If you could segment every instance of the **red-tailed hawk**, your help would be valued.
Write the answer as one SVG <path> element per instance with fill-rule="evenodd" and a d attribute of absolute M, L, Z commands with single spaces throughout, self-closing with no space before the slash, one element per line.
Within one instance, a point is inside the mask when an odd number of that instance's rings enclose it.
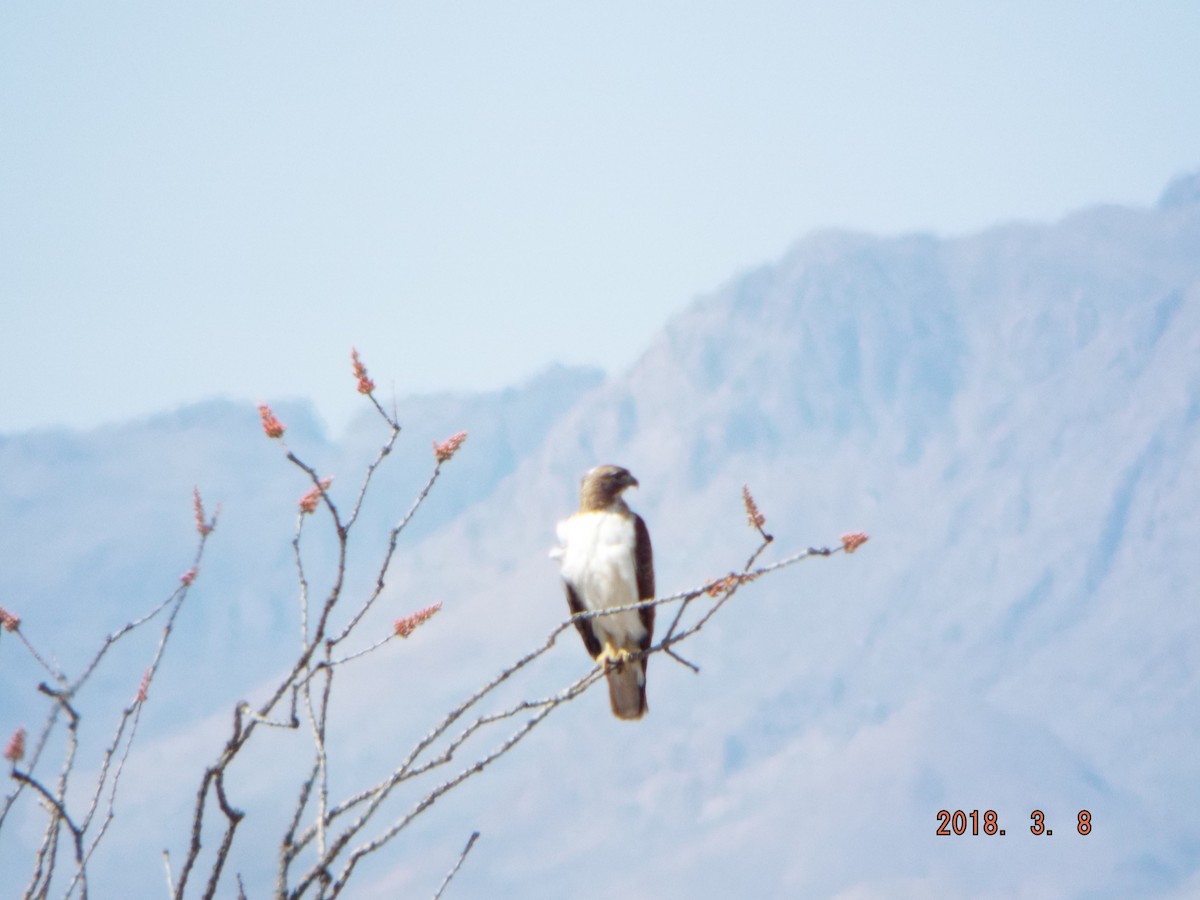
<path fill-rule="evenodd" d="M 568 603 L 572 614 L 632 605 L 655 596 L 655 584 L 651 543 L 644 521 L 627 506 L 620 494 L 639 483 L 625 468 L 605 464 L 589 471 L 582 480 L 579 510 L 558 524 L 557 532 L 561 547 L 553 554 L 560 559 Z M 588 653 L 605 667 L 613 713 L 621 719 L 640 719 L 646 712 L 646 658 L 642 655 L 651 645 L 655 610 L 653 606 L 575 621 Z"/>

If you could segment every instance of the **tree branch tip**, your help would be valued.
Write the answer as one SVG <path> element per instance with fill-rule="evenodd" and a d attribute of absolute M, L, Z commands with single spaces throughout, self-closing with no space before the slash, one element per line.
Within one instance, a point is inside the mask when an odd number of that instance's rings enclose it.
<path fill-rule="evenodd" d="M 174 897 L 176 892 L 170 860 L 169 849 L 163 849 L 162 854 L 166 872 L 168 895 Z"/>
<path fill-rule="evenodd" d="M 457 873 L 480 835 L 480 831 L 474 831 L 469 838 L 465 846 L 461 852 L 455 864 L 443 881 L 433 899 L 434 900 L 439 900 L 442 896 L 451 881 Z"/>
<path fill-rule="evenodd" d="M 70 694 L 69 690 L 61 689 L 53 688 L 43 681 L 38 684 L 37 690 L 42 693 L 65 704 Z"/>
<path fill-rule="evenodd" d="M 676 653 L 668 647 L 662 647 L 663 651 L 672 658 L 681 664 L 692 670 L 695 674 L 699 674 L 701 670 L 699 667 Z"/>

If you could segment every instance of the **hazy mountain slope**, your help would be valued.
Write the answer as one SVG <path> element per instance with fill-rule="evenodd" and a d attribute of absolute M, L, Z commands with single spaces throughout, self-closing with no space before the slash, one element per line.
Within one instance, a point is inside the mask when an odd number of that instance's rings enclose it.
<path fill-rule="evenodd" d="M 604 860 L 629 860 L 618 888 L 631 895 L 727 896 L 751 884 L 762 895 L 1012 895 L 1024 891 L 1060 896 L 1171 892 L 1199 866 L 1200 831 L 1186 811 L 1200 779 L 1191 748 L 1200 742 L 1198 617 L 1190 586 L 1196 583 L 1197 432 L 1200 379 L 1200 207 L 1168 203 L 1155 210 L 1096 209 L 1051 226 L 1013 225 L 957 241 L 824 235 L 805 241 L 778 264 L 742 277 L 675 320 L 631 373 L 585 398 L 498 494 L 421 550 L 427 560 L 501 559 L 507 546 L 531 557 L 551 540 L 545 523 L 570 509 L 573 476 L 598 458 L 629 464 L 646 486 L 634 500 L 653 527 L 665 590 L 695 583 L 738 563 L 750 547 L 737 490 L 749 480 L 785 550 L 863 526 L 875 536 L 861 558 L 814 562 L 758 586 L 694 645 L 700 679 L 668 662 L 654 664 L 651 720 L 631 734 L 584 721 L 555 745 L 598 786 L 561 803 L 521 782 L 497 808 L 530 808 L 527 819 L 497 825 L 506 880 L 477 860 L 475 891 L 506 886 L 511 896 L 605 896 L 614 886 Z M 552 619 L 526 597 L 555 595 L 554 573 L 529 562 L 474 604 L 475 620 L 496 639 L 495 594 L 516 596 L 499 626 L 525 632 Z M 1005 838 L 934 836 L 940 808 L 1000 811 Z M 1059 827 L 1048 848 L 1027 831 L 1033 809 L 1043 809 Z M 571 834 L 546 868 L 538 864 L 539 834 Z M 1098 823 L 1085 839 L 1073 827 L 1082 808 Z M 487 566 L 461 586 L 469 593 L 496 576 Z"/>
<path fill-rule="evenodd" d="M 385 767 L 438 710 L 534 643 L 566 613 L 552 561 L 553 522 L 572 509 L 579 474 L 601 459 L 628 464 L 644 485 L 631 499 L 651 525 L 664 594 L 739 566 L 754 545 L 739 500 L 744 481 L 754 489 L 782 554 L 860 527 L 873 535 L 859 556 L 811 560 L 749 588 L 685 650 L 701 675 L 659 657 L 650 664 L 650 717 L 635 726 L 613 721 L 599 691 L 564 709 L 497 770 L 446 802 L 365 872 L 358 896 L 429 895 L 471 829 L 484 835 L 454 887 L 461 897 L 700 897 L 1185 896 L 1200 872 L 1200 832 L 1192 808 L 1200 780 L 1194 749 L 1200 741 L 1200 611 L 1195 603 L 1200 513 L 1200 177 L 1176 181 L 1156 209 L 1096 208 L 1051 225 L 1013 224 L 961 239 L 823 234 L 802 241 L 776 263 L 743 275 L 673 319 L 630 372 L 597 387 L 593 375 L 564 373 L 519 395 L 425 400 L 402 410 L 404 459 L 370 510 L 372 526 L 392 522 L 427 469 L 429 441 L 466 427 L 472 434 L 395 565 L 375 629 L 397 612 L 437 598 L 446 604 L 435 624 L 343 680 L 346 783 Z M 301 484 L 256 432 L 252 410 L 239 413 L 254 457 L 188 453 L 205 442 L 181 422 L 152 439 L 140 423 L 104 457 L 116 474 L 88 515 L 94 524 L 123 497 L 123 520 L 65 531 L 70 503 L 105 467 L 70 463 L 94 451 L 95 435 L 65 449 L 32 444 L 46 436 L 8 436 L 0 446 L 10 485 L 0 496 L 4 516 L 6 541 L 21 541 L 0 596 L 72 597 L 108 549 L 129 581 L 171 582 L 180 563 L 160 558 L 188 545 L 187 486 L 220 479 L 228 509 L 261 497 L 260 535 L 227 530 L 205 575 L 213 597 L 248 586 L 275 599 L 255 635 L 292 632 L 287 543 Z M 344 477 L 379 441 L 368 419 L 333 447 L 294 411 L 289 440 L 352 491 Z M 162 760 L 207 759 L 227 724 L 224 704 L 217 715 L 142 747 L 143 771 L 161 771 Z M 131 817 L 158 836 L 196 783 L 187 777 L 174 800 L 131 779 Z M 578 639 L 564 640 L 519 690 L 546 691 L 587 670 Z M 138 830 L 113 836 L 127 860 L 146 855 L 148 876 L 109 872 L 129 892 L 157 884 L 159 843 L 183 844 L 179 827 L 149 848 Z M 997 810 L 1006 836 L 936 836 L 938 809 Z M 268 815 L 280 762 L 266 751 L 243 771 L 238 797 Z M 215 607 L 194 620 L 176 663 L 181 671 L 199 646 L 219 657 L 232 640 Z M 157 545 L 144 526 L 167 493 L 180 513 L 179 536 Z M 268 876 L 270 860 L 253 840 L 234 862 L 256 882 Z M 182 501 L 148 467 L 168 449 Z M 160 693 L 175 723 L 186 685 L 164 683 Z M 1032 810 L 1044 810 L 1054 836 L 1028 832 Z M 1094 816 L 1090 835 L 1075 831 L 1080 809 Z"/>

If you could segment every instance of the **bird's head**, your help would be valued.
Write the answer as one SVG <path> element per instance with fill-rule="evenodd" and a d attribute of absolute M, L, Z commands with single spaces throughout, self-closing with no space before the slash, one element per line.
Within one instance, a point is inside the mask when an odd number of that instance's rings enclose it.
<path fill-rule="evenodd" d="M 581 509 L 605 509 L 617 501 L 623 491 L 630 487 L 638 487 L 638 481 L 626 468 L 613 465 L 601 465 L 590 470 L 584 475 L 581 485 Z"/>

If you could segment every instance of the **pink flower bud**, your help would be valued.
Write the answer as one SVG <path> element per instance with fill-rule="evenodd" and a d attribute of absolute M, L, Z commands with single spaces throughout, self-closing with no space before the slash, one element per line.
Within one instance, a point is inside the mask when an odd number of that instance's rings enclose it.
<path fill-rule="evenodd" d="M 205 536 L 212 532 L 215 526 L 214 521 L 207 520 L 200 493 L 197 487 L 193 487 L 193 502 L 194 514 L 197 531 L 201 536 Z"/>
<path fill-rule="evenodd" d="M 371 394 L 375 388 L 375 384 L 368 376 L 367 369 L 360 359 L 356 349 L 352 347 L 352 353 L 353 371 L 358 383 L 357 388 L 359 392 L 365 395 Z"/>
<path fill-rule="evenodd" d="M 842 535 L 841 540 L 844 551 L 848 554 L 853 552 L 869 540 L 869 536 L 866 533 L 859 532 L 855 533 L 850 533 Z"/>
<path fill-rule="evenodd" d="M 267 404 L 260 404 L 258 407 L 264 431 L 268 438 L 275 439 L 282 438 L 286 428 L 275 416 Z"/>
<path fill-rule="evenodd" d="M 24 757 L 26 732 L 24 727 L 19 727 L 11 737 L 6 747 L 4 754 L 4 758 L 14 764 L 18 762 Z"/>
<path fill-rule="evenodd" d="M 439 602 L 398 620 L 394 621 L 394 632 L 398 637 L 406 638 L 412 634 L 419 626 L 434 616 L 443 605 Z"/>
<path fill-rule="evenodd" d="M 467 437 L 467 432 L 463 431 L 455 434 L 445 441 L 440 443 L 434 441 L 433 446 L 436 459 L 439 464 L 449 461 L 454 455 Z"/>
<path fill-rule="evenodd" d="M 299 507 L 302 514 L 310 514 L 315 511 L 324 491 L 328 489 L 332 481 L 332 476 L 321 479 L 319 489 L 316 485 L 302 497 L 299 503 Z"/>

